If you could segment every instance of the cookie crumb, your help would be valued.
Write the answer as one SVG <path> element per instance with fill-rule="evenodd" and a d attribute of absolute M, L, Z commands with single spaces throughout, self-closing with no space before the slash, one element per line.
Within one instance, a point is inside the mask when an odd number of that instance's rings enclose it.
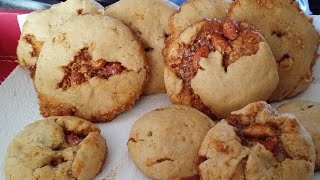
<path fill-rule="evenodd" d="M 117 167 L 113 169 L 107 174 L 107 176 L 103 179 L 108 180 L 115 180 L 116 176 L 117 176 L 117 172 L 118 168 Z"/>

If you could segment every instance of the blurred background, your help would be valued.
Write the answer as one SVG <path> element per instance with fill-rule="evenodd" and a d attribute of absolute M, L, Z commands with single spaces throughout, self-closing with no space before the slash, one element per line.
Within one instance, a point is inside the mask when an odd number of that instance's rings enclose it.
<path fill-rule="evenodd" d="M 35 10 L 40 9 L 44 9 L 48 8 L 53 4 L 60 2 L 62 1 L 60 0 L 0 0 L 0 8 L 23 9 Z M 300 5 L 301 9 L 307 14 L 319 14 L 320 12 L 320 0 L 297 0 Z M 113 3 L 117 1 L 118 0 L 96 0 L 99 2 L 104 6 L 106 6 Z M 179 5 L 183 3 L 186 0 L 170 0 L 173 2 Z"/>

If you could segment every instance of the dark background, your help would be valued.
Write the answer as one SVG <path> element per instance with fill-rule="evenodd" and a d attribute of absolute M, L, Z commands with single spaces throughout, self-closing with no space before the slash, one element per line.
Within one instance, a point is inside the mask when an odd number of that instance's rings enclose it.
<path fill-rule="evenodd" d="M 320 14 L 320 0 L 309 0 L 309 4 L 311 12 L 314 14 Z"/>
<path fill-rule="evenodd" d="M 0 0 L 0 7 L 3 8 L 9 8 L 28 9 L 34 10 L 39 9 L 43 9 L 48 8 L 53 4 L 60 2 L 62 0 Z M 312 13 L 315 14 L 320 14 L 320 0 L 309 0 L 309 7 Z M 104 6 L 111 4 L 117 1 L 118 0 L 96 0 L 99 2 Z M 179 5 L 183 3 L 186 0 L 170 0 L 172 1 Z"/>

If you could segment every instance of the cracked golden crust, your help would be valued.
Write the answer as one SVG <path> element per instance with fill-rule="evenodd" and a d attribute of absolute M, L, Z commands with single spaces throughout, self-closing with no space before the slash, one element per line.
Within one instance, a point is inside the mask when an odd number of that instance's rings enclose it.
<path fill-rule="evenodd" d="M 269 99 L 272 101 L 277 101 L 294 96 L 303 91 L 310 85 L 313 79 L 312 74 L 312 70 L 314 59 L 319 42 L 319 37 L 309 18 L 300 10 L 297 2 L 290 0 L 236 0 L 231 6 L 230 10 L 228 12 L 227 19 L 232 19 L 241 21 L 245 21 L 257 27 L 265 38 L 273 53 L 278 64 L 279 78 L 279 84 Z"/>
<path fill-rule="evenodd" d="M 190 107 L 178 105 L 163 108 L 159 108 L 144 115 L 132 126 L 129 137 L 128 144 L 128 152 L 134 163 L 149 177 L 157 179 L 181 179 L 193 176 L 197 174 L 195 169 L 194 160 L 197 154 L 199 147 L 204 136 L 214 123 L 205 115 L 199 111 Z"/>
<path fill-rule="evenodd" d="M 204 179 L 264 179 L 312 179 L 315 157 L 314 145 L 309 134 L 294 116 L 290 115 L 279 115 L 271 106 L 264 102 L 256 102 L 248 105 L 242 109 L 231 113 L 232 115 L 237 116 L 242 124 L 248 124 L 257 123 L 261 125 L 272 123 L 278 127 L 281 131 L 280 138 L 288 157 L 279 163 L 271 151 L 267 150 L 263 144 L 258 143 L 250 145 L 243 145 L 240 138 L 237 133 L 237 128 L 229 124 L 226 120 L 222 120 L 209 130 L 202 143 L 199 151 L 198 156 L 203 158 L 198 165 L 200 176 Z"/>
<path fill-rule="evenodd" d="M 187 28 L 193 24 L 205 18 L 215 18 L 221 20 L 221 21 L 225 19 L 226 13 L 231 3 L 231 0 L 189 0 L 184 3 L 180 6 L 179 10 L 170 16 L 169 21 L 169 32 L 170 36 L 165 40 L 165 47 L 162 51 L 162 54 L 166 57 L 170 44 L 174 39 L 178 38 L 181 33 Z"/>
<path fill-rule="evenodd" d="M 219 117 L 226 117 L 230 112 L 241 108 L 249 103 L 261 100 L 267 100 L 278 84 L 278 73 L 277 66 L 270 48 L 261 36 L 258 46 L 259 46 L 257 53 L 249 55 L 243 55 L 235 62 L 231 63 L 226 70 L 223 66 L 223 54 L 217 50 L 210 52 L 207 57 L 201 57 L 199 64 L 202 69 L 198 69 L 195 75 L 191 80 L 191 87 L 194 93 L 199 96 L 204 105 L 208 107 L 212 114 Z M 207 20 L 202 20 L 189 27 L 176 39 L 171 43 L 165 53 L 165 61 L 167 65 L 165 69 L 164 76 L 167 92 L 173 103 L 192 106 L 192 94 L 183 93 L 184 82 L 175 72 L 173 68 L 168 66 L 182 58 L 179 50 L 183 45 L 187 45 L 193 42 L 197 34 L 206 24 Z M 246 44 L 240 44 L 241 50 Z"/>
<path fill-rule="evenodd" d="M 94 122 L 103 122 L 112 120 L 118 114 L 130 108 L 139 97 L 141 93 L 147 78 L 148 67 L 146 63 L 146 58 L 141 45 L 136 39 L 128 28 L 118 20 L 106 16 L 98 15 L 85 15 L 76 17 L 64 25 L 44 46 L 37 64 L 37 69 L 35 77 L 35 86 L 38 94 L 41 113 L 43 116 L 60 115 L 73 115 L 81 117 Z M 97 77 L 93 77 L 80 84 L 73 84 L 67 89 L 63 89 L 57 86 L 65 76 L 64 72 L 61 68 L 72 62 L 78 51 L 83 48 L 87 48 L 93 62 L 102 59 L 108 62 L 117 62 L 127 69 L 119 74 L 115 74 L 107 79 Z M 86 29 L 86 33 L 78 31 L 79 24 Z M 94 27 L 100 27 L 98 31 Z M 63 33 L 64 38 L 60 38 Z M 110 41 L 103 41 L 107 39 Z"/>
<path fill-rule="evenodd" d="M 105 161 L 104 161 L 107 155 L 107 148 L 105 140 L 100 134 L 99 128 L 93 124 L 80 118 L 68 116 L 58 116 L 47 118 L 28 125 L 13 139 L 8 148 L 5 163 L 5 172 L 7 180 L 22 179 L 92 179 L 98 174 Z M 68 144 L 67 136 L 71 133 L 82 138 L 78 144 Z"/>
<path fill-rule="evenodd" d="M 318 171 L 320 168 L 320 131 L 319 127 L 320 121 L 320 104 L 316 102 L 309 101 L 303 100 L 294 100 L 277 107 L 277 111 L 281 113 L 289 113 L 295 115 L 300 122 L 306 129 L 309 132 L 313 139 L 313 141 L 315 145 L 316 154 L 315 171 Z"/>

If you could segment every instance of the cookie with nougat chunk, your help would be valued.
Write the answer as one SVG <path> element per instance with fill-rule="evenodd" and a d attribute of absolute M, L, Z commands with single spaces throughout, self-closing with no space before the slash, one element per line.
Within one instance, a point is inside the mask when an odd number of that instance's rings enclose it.
<path fill-rule="evenodd" d="M 100 171 L 105 161 L 108 152 L 105 139 L 101 136 L 99 127 L 83 119 L 69 116 L 56 116 L 37 121 L 26 126 L 20 133 L 15 136 L 9 145 L 6 155 L 5 164 L 5 175 L 8 180 L 35 179 L 63 179 L 67 180 L 78 179 L 93 179 Z"/>
<path fill-rule="evenodd" d="M 25 66 L 29 68 L 31 77 L 33 78 L 35 73 L 36 65 L 41 49 L 45 40 L 48 39 L 51 34 L 60 28 L 60 26 L 74 16 L 77 16 L 89 13 L 94 14 L 99 14 L 103 11 L 103 7 L 98 3 L 94 0 L 67 0 L 66 2 L 62 2 L 58 4 L 53 5 L 50 9 L 40 11 L 36 11 L 32 12 L 27 16 L 26 21 L 23 26 L 21 35 L 18 43 L 17 50 L 17 57 L 20 65 Z"/>
<path fill-rule="evenodd" d="M 148 60 L 149 70 L 150 68 L 149 78 L 143 91 L 143 94 L 161 93 L 165 92 L 165 87 L 163 77 L 164 62 L 163 58 L 162 51 L 165 45 L 164 43 L 165 39 L 169 36 L 169 32 L 168 19 L 173 13 L 177 11 L 178 8 L 179 7 L 167 0 L 121 0 L 111 5 L 106 7 L 105 12 L 106 15 L 119 19 L 131 29 L 135 33 L 138 38 L 143 44 Z"/>
<path fill-rule="evenodd" d="M 309 132 L 313 139 L 313 141 L 315 145 L 316 155 L 315 169 L 317 172 L 320 168 L 320 115 L 320 103 L 316 102 L 309 101 L 303 100 L 294 100 L 277 107 L 277 110 L 281 113 L 289 113 L 295 115 L 300 122 L 306 129 Z"/>
<path fill-rule="evenodd" d="M 230 116 L 216 124 L 213 128 L 209 130 L 202 143 L 199 151 L 197 161 L 199 173 L 203 180 L 214 179 L 275 179 L 279 180 L 284 179 L 296 180 L 305 179 L 312 179 L 314 174 L 315 151 L 311 136 L 294 116 L 289 114 L 279 115 L 271 106 L 264 102 L 256 102 L 250 104 L 239 110 L 232 112 Z"/>
<path fill-rule="evenodd" d="M 227 16 L 230 19 L 247 22 L 254 25 L 261 33 L 264 36 L 272 51 L 278 66 L 279 76 L 279 83 L 269 100 L 274 101 L 281 100 L 285 98 L 292 97 L 305 90 L 311 83 L 313 79 L 312 72 L 312 68 L 315 62 L 317 55 L 316 53 L 319 41 L 319 36 L 312 24 L 312 20 L 301 11 L 297 2 L 293 0 L 236 0 L 231 6 Z"/>
<path fill-rule="evenodd" d="M 51 37 L 44 44 L 39 57 L 35 77 L 35 85 L 38 96 L 41 114 L 45 117 L 56 115 L 72 115 L 84 118 L 90 121 L 97 122 L 103 122 L 112 120 L 118 114 L 130 108 L 139 97 L 142 92 L 147 76 L 147 67 L 145 54 L 142 46 L 135 37 L 127 26 L 118 20 L 107 16 L 87 14 L 80 16 L 76 16 L 66 23 Z"/>
<path fill-rule="evenodd" d="M 275 88 L 278 82 L 278 73 L 276 64 L 270 48 L 258 31 L 252 26 L 246 23 L 233 21 L 222 22 L 216 19 L 204 19 L 191 26 L 181 33 L 179 37 L 172 42 L 169 47 L 165 58 L 167 66 L 164 75 L 167 92 L 174 104 L 182 104 L 191 106 L 203 112 L 211 117 L 225 117 L 232 111 L 242 108 L 249 103 L 261 100 L 267 100 Z"/>
<path fill-rule="evenodd" d="M 214 18 L 218 19 L 222 21 L 225 19 L 227 11 L 229 8 L 232 1 L 233 0 L 189 0 L 181 5 L 179 11 L 174 14 L 170 17 L 169 26 L 170 24 L 170 34 L 172 35 L 172 39 L 178 37 L 180 33 L 190 26 L 198 21 L 203 19 L 206 18 Z"/>
<path fill-rule="evenodd" d="M 186 106 L 173 106 L 156 109 L 144 115 L 135 122 L 131 129 L 128 142 L 128 151 L 131 158 L 138 168 L 140 168 L 145 175 L 154 179 L 196 179 L 198 177 L 194 161 L 196 157 L 201 143 L 206 133 L 215 124 L 212 120 L 204 114 L 193 108 Z"/>

